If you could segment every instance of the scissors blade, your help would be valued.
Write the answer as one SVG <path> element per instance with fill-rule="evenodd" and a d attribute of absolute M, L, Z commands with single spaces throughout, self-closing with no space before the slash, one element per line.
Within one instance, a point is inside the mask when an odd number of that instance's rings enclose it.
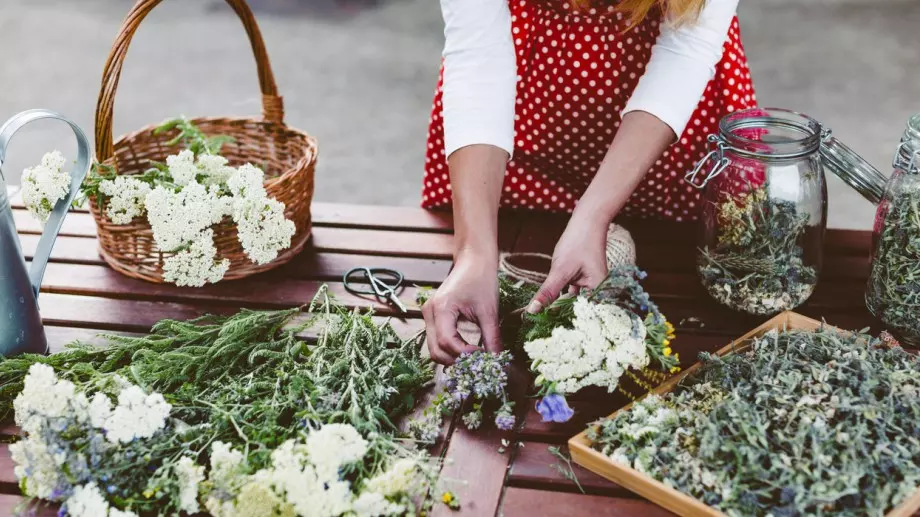
<path fill-rule="evenodd" d="M 398 307 L 402 313 L 407 313 L 408 311 L 407 307 L 403 304 L 395 292 L 389 290 L 388 295 L 390 301 Z"/>

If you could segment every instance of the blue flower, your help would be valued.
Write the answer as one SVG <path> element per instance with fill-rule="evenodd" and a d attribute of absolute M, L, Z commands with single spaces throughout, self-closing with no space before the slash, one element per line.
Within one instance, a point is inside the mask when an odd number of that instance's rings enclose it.
<path fill-rule="evenodd" d="M 557 393 L 551 393 L 539 401 L 536 406 L 537 411 L 541 414 L 544 422 L 554 422 L 559 423 L 566 422 L 572 418 L 574 411 L 568 405 L 564 396 Z"/>

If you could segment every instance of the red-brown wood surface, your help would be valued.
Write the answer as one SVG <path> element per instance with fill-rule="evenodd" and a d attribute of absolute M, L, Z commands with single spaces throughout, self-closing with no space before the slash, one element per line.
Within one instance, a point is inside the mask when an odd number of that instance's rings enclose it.
<path fill-rule="evenodd" d="M 104 343 L 98 333 L 143 333 L 162 318 L 186 319 L 208 313 L 225 314 L 242 308 L 282 308 L 306 304 L 323 284 L 348 306 L 372 307 L 380 318 L 392 316 L 396 330 L 407 335 L 424 328 L 414 299 L 417 285 L 438 286 L 451 268 L 453 242 L 451 214 L 417 209 L 316 203 L 313 207 L 314 231 L 312 241 L 298 258 L 278 270 L 244 280 L 193 289 L 147 283 L 122 276 L 108 268 L 98 256 L 93 219 L 87 212 L 78 210 L 68 216 L 44 278 L 40 303 L 49 343 L 54 353 L 73 341 Z M 435 515 L 527 517 L 546 516 L 654 516 L 670 514 L 620 487 L 576 466 L 568 476 L 564 462 L 549 452 L 550 445 L 560 445 L 594 419 L 610 413 L 630 400 L 623 395 L 588 390 L 571 398 L 577 416 L 567 424 L 543 423 L 528 395 L 530 375 L 519 368 L 512 374 L 512 393 L 517 401 L 518 425 L 513 433 L 500 433 L 487 421 L 477 433 L 464 430 L 462 424 L 448 425 L 438 450 L 445 459 L 442 475 L 461 500 L 461 509 L 454 513 L 439 505 Z M 695 273 L 695 226 L 668 222 L 625 221 L 636 242 L 639 266 L 650 272 L 645 286 L 679 332 L 673 347 L 689 365 L 700 351 L 713 351 L 766 319 L 737 315 L 710 300 L 700 286 Z M 828 231 L 823 279 L 811 300 L 798 311 L 843 327 L 855 328 L 877 325 L 864 308 L 862 297 L 871 238 L 867 232 Z M 504 213 L 500 225 L 500 245 L 503 250 L 550 253 L 566 222 L 565 217 L 527 213 Z M 394 268 L 405 274 L 407 285 L 401 296 L 411 312 L 400 316 L 386 303 L 349 294 L 342 285 L 342 275 L 353 267 L 365 265 Z M 9 515 L 21 502 L 6 445 L 0 445 L 0 515 Z M 14 213 L 24 254 L 31 260 L 41 229 L 14 199 Z M 8 423 L 0 432 L 7 436 L 17 431 Z M 41 507 L 36 515 L 52 515 L 55 510 Z M 507 441 L 504 454 L 497 450 Z"/>

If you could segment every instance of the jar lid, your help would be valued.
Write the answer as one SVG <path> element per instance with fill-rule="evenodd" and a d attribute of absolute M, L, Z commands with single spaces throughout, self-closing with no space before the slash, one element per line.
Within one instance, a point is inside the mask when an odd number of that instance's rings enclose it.
<path fill-rule="evenodd" d="M 830 131 L 826 130 L 827 135 L 822 142 L 820 150 L 824 166 L 873 204 L 879 204 L 883 196 L 887 178 L 879 171 L 850 148 L 831 135 Z"/>
<path fill-rule="evenodd" d="M 894 158 L 893 166 L 909 174 L 920 174 L 920 114 L 916 114 L 909 120 Z"/>

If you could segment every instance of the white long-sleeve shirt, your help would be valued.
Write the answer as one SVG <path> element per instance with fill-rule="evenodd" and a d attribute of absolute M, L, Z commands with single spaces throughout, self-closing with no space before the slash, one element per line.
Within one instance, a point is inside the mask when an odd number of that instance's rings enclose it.
<path fill-rule="evenodd" d="M 467 145 L 486 144 L 498 147 L 512 154 L 514 145 L 514 123 L 517 71 L 508 0 L 440 0 L 445 24 L 443 99 L 443 115 L 446 156 Z M 622 112 L 645 111 L 655 116 L 671 127 L 677 136 L 682 134 L 721 58 L 728 30 L 736 11 L 739 0 L 707 0 L 699 18 L 692 24 L 677 27 L 664 22 L 642 77 Z"/>

